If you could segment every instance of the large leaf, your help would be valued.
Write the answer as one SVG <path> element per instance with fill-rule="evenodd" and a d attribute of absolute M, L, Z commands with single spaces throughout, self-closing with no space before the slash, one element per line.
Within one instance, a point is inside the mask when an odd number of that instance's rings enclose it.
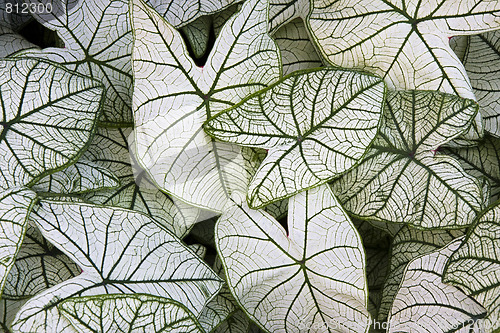
<path fill-rule="evenodd" d="M 472 332 L 477 320 L 485 316 L 485 309 L 473 299 L 454 286 L 445 284 L 441 280 L 446 263 L 454 251 L 460 246 L 462 239 L 458 239 L 447 246 L 439 250 L 415 259 L 409 263 L 405 271 L 403 281 L 395 298 L 389 317 L 390 328 L 387 332 L 427 332 L 431 333 L 446 332 Z"/>
<path fill-rule="evenodd" d="M 56 306 L 67 298 L 105 294 L 130 294 L 141 293 L 170 298 L 183 304 L 196 316 L 221 287 L 220 279 L 194 254 L 172 234 L 159 226 L 150 218 L 143 214 L 123 209 L 102 207 L 85 204 L 60 203 L 51 201 L 41 201 L 41 206 L 32 213 L 33 218 L 45 237 L 59 248 L 81 267 L 82 274 L 45 291 L 27 302 L 18 313 L 13 324 L 13 329 L 20 332 L 43 330 L 62 332 L 70 326 L 69 322 L 62 317 Z"/>
<path fill-rule="evenodd" d="M 377 133 L 385 92 L 385 86 L 381 79 L 355 72 L 328 68 L 294 73 L 240 103 L 208 120 L 204 130 L 218 139 L 252 147 L 269 149 L 267 156 L 257 171 L 249 186 L 248 199 L 250 207 L 259 208 L 271 202 L 285 198 L 306 189 L 322 184 L 341 174 L 355 165 L 362 157 Z"/>
<path fill-rule="evenodd" d="M 30 59 L 8 60 L 0 60 L 0 70 L 3 74 L 0 78 L 0 126 L 0 188 L 31 185 L 44 176 L 74 162 L 79 156 L 94 133 L 102 95 L 102 87 L 97 82 L 44 61 Z"/>
<path fill-rule="evenodd" d="M 477 146 L 458 149 L 448 149 L 444 150 L 445 153 L 451 155 L 459 161 L 466 172 L 473 176 L 486 179 L 489 183 L 491 192 L 491 198 L 486 198 L 493 202 L 500 199 L 500 153 L 499 149 L 500 145 L 500 139 L 487 134 Z"/>
<path fill-rule="evenodd" d="M 92 142 L 83 157 L 99 166 L 110 170 L 120 181 L 120 186 L 115 189 L 88 193 L 82 197 L 93 203 L 114 206 L 138 211 L 149 215 L 180 237 L 185 236 L 199 216 L 200 210 L 173 199 L 158 189 L 138 164 L 135 158 L 135 154 L 129 150 L 128 138 L 133 136 L 131 128 L 111 129 L 99 128 Z"/>
<path fill-rule="evenodd" d="M 239 0 L 171 0 L 146 0 L 145 2 L 154 8 L 160 15 L 164 17 L 169 24 L 175 27 L 183 26 L 195 20 L 200 16 L 212 14 L 223 10 L 232 4 L 241 1 Z"/>
<path fill-rule="evenodd" d="M 445 271 L 444 281 L 456 285 L 483 305 L 488 312 L 485 318 L 483 325 L 491 331 L 496 332 L 500 332 L 500 256 L 499 252 L 500 246 L 500 205 L 497 203 L 481 215 L 477 220 L 474 226 L 467 235 L 462 245 L 453 254 L 447 264 Z"/>
<path fill-rule="evenodd" d="M 0 297 L 2 294 L 6 279 L 14 263 L 22 243 L 26 229 L 28 218 L 34 202 L 36 194 L 28 189 L 20 188 L 13 188 L 0 193 Z"/>
<path fill-rule="evenodd" d="M 484 120 L 484 129 L 496 137 L 500 137 L 500 30 L 477 35 L 467 37 L 465 41 L 465 47 L 457 47 L 453 50 L 459 54 L 464 53 L 461 58 L 465 66 L 466 72 L 470 79 L 472 87 L 480 107 L 480 111 Z"/>
<path fill-rule="evenodd" d="M 475 99 L 463 65 L 450 48 L 448 38 L 452 36 L 473 34 L 500 28 L 500 2 L 493 0 L 466 0 L 458 2 L 451 0 L 401 1 L 371 0 L 312 0 L 312 10 L 308 21 L 310 30 L 324 54 L 333 64 L 343 67 L 364 69 L 380 75 L 384 78 L 389 87 L 400 89 L 438 90 L 449 93 L 454 93 L 465 98 Z"/>
<path fill-rule="evenodd" d="M 442 93 L 425 91 L 390 92 L 386 105 L 381 130 L 365 159 L 355 168 L 333 183 L 334 190 L 345 209 L 359 217 L 398 223 L 407 223 L 418 227 L 431 228 L 457 228 L 469 225 L 483 205 L 482 190 L 478 180 L 464 172 L 458 161 L 450 157 L 434 153 L 437 148 L 461 134 L 477 111 L 477 104 L 473 101 Z"/>
<path fill-rule="evenodd" d="M 403 279 L 405 269 L 410 261 L 420 256 L 428 254 L 435 251 L 451 242 L 454 239 L 465 234 L 463 230 L 417 230 L 405 225 L 394 237 L 391 247 L 390 264 L 389 272 L 384 284 L 383 289 L 381 303 L 378 315 L 378 320 L 385 320 L 392 306 L 396 294 Z"/>
<path fill-rule="evenodd" d="M 4 291 L 0 301 L 0 327 L 9 332 L 10 325 L 21 306 L 29 299 L 42 291 L 71 278 L 81 273 L 80 268 L 56 248 L 45 240 L 40 233 L 32 223 L 28 223 L 26 233 L 21 247 L 14 264 L 7 278 Z"/>
<path fill-rule="evenodd" d="M 178 302 L 161 297 L 140 294 L 132 295 L 101 295 L 70 298 L 59 304 L 58 307 L 63 314 L 79 332 L 84 333 L 93 332 L 97 333 L 110 332 L 122 333 L 139 332 L 198 333 L 205 333 L 199 324 L 195 316 L 184 306 Z"/>
<path fill-rule="evenodd" d="M 305 26 L 301 19 L 296 19 L 282 27 L 273 34 L 273 37 L 276 41 L 281 51 L 283 67 L 283 75 L 291 74 L 294 71 L 318 67 L 322 66 L 322 61 L 310 39 Z"/>
<path fill-rule="evenodd" d="M 37 192 L 41 192 L 47 195 L 56 194 L 75 194 L 89 192 L 106 189 L 115 188 L 119 186 L 120 182 L 116 176 L 108 170 L 99 166 L 92 162 L 80 158 L 76 163 L 60 171 L 45 177 L 35 184 L 32 189 Z"/>
<path fill-rule="evenodd" d="M 64 44 L 64 48 L 47 48 L 40 51 L 36 50 L 23 51 L 16 56 L 27 56 L 50 59 L 80 73 L 91 77 L 103 83 L 105 88 L 104 110 L 100 119 L 104 123 L 115 126 L 117 125 L 132 124 L 131 101 L 132 76 L 131 63 L 132 35 L 129 22 L 128 1 L 124 0 L 97 0 L 89 1 L 67 0 L 59 0 L 51 2 L 56 10 L 52 12 L 34 13 L 35 18 L 48 29 L 55 30 Z M 34 5 L 47 3 L 47 0 L 25 0 L 30 4 Z"/>
<path fill-rule="evenodd" d="M 241 11 L 225 24 L 203 68 L 198 68 L 187 54 L 185 46 L 179 33 L 159 15 L 140 0 L 133 0 L 132 4 L 134 35 L 133 65 L 134 69 L 134 100 L 133 105 L 136 130 L 136 142 L 138 159 L 161 189 L 191 204 L 220 213 L 231 193 L 236 190 L 244 192 L 258 162 L 254 154 L 233 145 L 217 142 L 202 131 L 203 122 L 212 115 L 238 102 L 249 94 L 266 86 L 271 82 L 278 79 L 280 74 L 279 54 L 275 43 L 267 34 L 267 0 L 251 0 L 245 3 Z"/>
<path fill-rule="evenodd" d="M 237 301 L 253 320 L 270 332 L 297 332 L 314 331 L 314 327 L 321 328 L 323 332 L 366 332 L 369 324 L 369 315 L 367 309 L 367 291 L 365 271 L 365 256 L 359 235 L 328 186 L 324 185 L 296 195 L 289 200 L 289 233 L 288 237 L 278 222 L 265 212 L 249 209 L 240 197 L 222 215 L 216 226 L 216 242 L 227 276 L 228 284 Z"/>

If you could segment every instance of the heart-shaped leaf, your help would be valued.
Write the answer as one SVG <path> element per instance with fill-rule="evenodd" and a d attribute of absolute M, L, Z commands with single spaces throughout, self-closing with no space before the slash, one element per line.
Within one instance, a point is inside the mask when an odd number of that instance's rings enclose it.
<path fill-rule="evenodd" d="M 466 0 L 459 3 L 452 0 L 419 1 L 351 0 L 333 1 L 311 0 L 312 8 L 308 23 L 310 31 L 316 40 L 318 46 L 331 63 L 342 67 L 364 69 L 382 76 L 390 88 L 404 89 L 435 90 L 456 94 L 464 98 L 475 99 L 464 67 L 449 45 L 449 36 L 474 34 L 500 28 L 500 2 L 493 0 Z"/>
<path fill-rule="evenodd" d="M 23 59 L 15 60 L 5 59 L 0 61 L 0 70 L 3 74 L 0 78 L 0 113 L 0 188 L 31 185 L 44 176 L 66 166 L 78 159 L 94 133 L 96 119 L 99 115 L 99 111 L 102 94 L 102 86 L 95 81 L 47 62 L 33 59 Z"/>
<path fill-rule="evenodd" d="M 175 201 L 156 187 L 135 159 L 135 154 L 129 150 L 128 138 L 133 137 L 131 128 L 108 129 L 99 128 L 83 158 L 111 171 L 120 181 L 120 186 L 115 189 L 88 193 L 82 196 L 92 203 L 119 207 L 138 211 L 149 215 L 181 238 L 186 235 L 199 216 L 200 210 L 176 200 Z"/>
<path fill-rule="evenodd" d="M 484 129 L 496 137 L 500 137 L 500 34 L 499 30 L 482 34 L 465 37 L 461 44 L 466 44 L 458 50 L 459 46 L 455 46 L 454 51 L 457 53 L 464 64 L 468 77 L 469 76 L 474 93 L 480 106 L 480 111 L 484 121 Z"/>
<path fill-rule="evenodd" d="M 485 307 L 488 312 L 482 324 L 490 331 L 496 332 L 500 331 L 500 256 L 499 252 L 500 246 L 500 205 L 497 203 L 479 216 L 475 223 L 474 227 L 470 229 L 462 245 L 452 255 L 447 264 L 443 281 L 447 283 L 451 283 L 459 287 Z"/>
<path fill-rule="evenodd" d="M 390 266 L 383 288 L 382 297 L 378 317 L 379 320 L 385 320 L 392 306 L 396 294 L 403 279 L 405 269 L 410 261 L 420 256 L 428 254 L 435 251 L 451 242 L 456 238 L 464 235 L 464 230 L 417 230 L 408 226 L 404 226 L 394 237 L 391 247 Z"/>
<path fill-rule="evenodd" d="M 380 132 L 363 161 L 333 184 L 334 190 L 346 210 L 359 217 L 397 223 L 405 223 L 424 228 L 457 228 L 469 225 L 483 205 L 482 190 L 478 180 L 464 172 L 458 161 L 448 156 L 434 154 L 437 148 L 462 134 L 477 111 L 477 104 L 473 101 L 442 93 L 426 91 L 389 92 Z"/>
<path fill-rule="evenodd" d="M 35 184 L 32 189 L 37 192 L 41 192 L 48 195 L 53 194 L 76 194 L 95 191 L 99 190 L 117 188 L 120 184 L 119 179 L 112 173 L 108 170 L 92 162 L 80 158 L 75 164 L 71 165 L 63 170 L 47 176 Z"/>
<path fill-rule="evenodd" d="M 267 34 L 267 0 L 251 0 L 246 2 L 240 12 L 225 24 L 203 68 L 198 68 L 187 54 L 181 35 L 159 15 L 140 0 L 133 0 L 132 4 L 134 35 L 133 65 L 134 69 L 134 110 L 137 156 L 140 163 L 160 188 L 186 202 L 202 208 L 220 212 L 233 191 L 246 191 L 249 180 L 259 162 L 254 154 L 229 144 L 217 142 L 204 133 L 202 126 L 207 117 L 238 102 L 248 95 L 266 86 L 279 78 L 280 72 L 279 54 L 275 43 Z"/>
<path fill-rule="evenodd" d="M 140 293 L 170 298 L 183 304 L 197 317 L 207 302 L 217 293 L 221 286 L 220 280 L 211 269 L 186 247 L 172 234 L 159 226 L 150 218 L 143 214 L 123 209 L 102 207 L 85 204 L 59 203 L 52 201 L 41 201 L 41 206 L 32 213 L 32 217 L 45 237 L 70 257 L 84 271 L 79 276 L 52 287 L 27 302 L 18 313 L 13 324 L 13 329 L 21 332 L 43 330 L 60 332 L 70 326 L 68 321 L 62 317 L 56 306 L 67 298 L 105 294 L 131 294 Z"/>
<path fill-rule="evenodd" d="M 289 200 L 289 235 L 287 236 L 282 226 L 267 213 L 250 209 L 245 203 L 237 203 L 227 208 L 216 225 L 216 239 L 217 249 L 223 263 L 231 291 L 240 305 L 253 320 L 270 332 L 302 332 L 319 328 L 323 331 L 364 332 L 368 330 L 369 316 L 367 309 L 367 291 L 365 271 L 365 256 L 359 235 L 346 214 L 336 200 L 327 184 L 298 194 Z"/>
<path fill-rule="evenodd" d="M 393 304 L 389 317 L 390 328 L 387 332 L 426 332 L 430 333 L 441 332 L 474 332 L 475 321 L 485 316 L 485 310 L 479 303 L 454 286 L 441 282 L 446 263 L 452 254 L 460 245 L 463 239 L 458 239 L 444 248 L 412 260 L 408 265 L 404 273 L 404 277 Z"/>
<path fill-rule="evenodd" d="M 317 70 L 297 72 L 283 79 L 245 100 L 241 103 L 211 118 L 205 126 L 205 131 L 218 139 L 252 147 L 269 149 L 267 156 L 257 171 L 249 186 L 248 199 L 250 207 L 259 208 L 267 204 L 290 196 L 303 190 L 322 184 L 341 174 L 355 165 L 362 157 L 377 133 L 385 92 L 385 86 L 381 79 L 351 71 L 345 71 L 328 68 Z"/>
<path fill-rule="evenodd" d="M 310 39 L 303 21 L 300 19 L 296 19 L 282 27 L 273 34 L 273 37 L 281 50 L 283 69 L 283 75 L 291 74 L 294 71 L 313 68 L 322 66 L 322 61 Z"/>
<path fill-rule="evenodd" d="M 21 246 L 25 234 L 28 218 L 35 200 L 36 194 L 28 189 L 20 188 L 13 188 L 0 193 L 0 297 L 2 294 L 6 279 L 14 263 Z"/>
<path fill-rule="evenodd" d="M 89 1 L 67 0 L 50 1 L 53 7 L 53 11 L 33 12 L 34 17 L 45 27 L 56 32 L 64 44 L 64 48 L 46 48 L 42 50 L 30 50 L 19 53 L 15 56 L 25 56 L 49 59 L 77 72 L 93 78 L 103 83 L 105 88 L 105 96 L 102 115 L 100 121 L 109 125 L 131 125 L 133 122 L 131 110 L 131 93 L 132 81 L 131 64 L 132 34 L 129 22 L 128 1 L 124 0 L 97 0 Z M 27 0 L 28 5 L 35 7 L 47 4 L 47 0 Z"/>
<path fill-rule="evenodd" d="M 23 304 L 32 297 L 46 289 L 80 274 L 81 269 L 67 257 L 51 244 L 46 241 L 36 227 L 30 222 L 28 222 L 25 236 L 15 262 L 7 277 L 3 294 L 0 301 L 0 328 L 3 328 L 5 332 L 10 332 L 10 326 L 16 314 Z"/>
<path fill-rule="evenodd" d="M 205 333 L 194 315 L 184 306 L 180 303 L 166 298 L 141 294 L 132 295 L 100 295 L 70 298 L 59 304 L 58 308 L 62 313 L 80 333 L 92 332 L 96 333 L 109 332 L 154 332 L 189 333 Z"/>

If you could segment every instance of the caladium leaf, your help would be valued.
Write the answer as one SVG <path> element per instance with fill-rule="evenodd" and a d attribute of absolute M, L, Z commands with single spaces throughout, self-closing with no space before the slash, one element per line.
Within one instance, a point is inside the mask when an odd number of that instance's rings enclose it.
<path fill-rule="evenodd" d="M 3 59 L 0 63 L 0 70 L 3 74 L 0 78 L 0 113 L 0 188 L 31 185 L 44 176 L 75 161 L 94 133 L 96 119 L 99 115 L 99 110 L 102 94 L 102 88 L 100 84 L 90 79 L 47 62 L 33 59 L 21 59 L 17 60 Z"/>
<path fill-rule="evenodd" d="M 61 332 L 70 324 L 62 317 L 56 306 L 67 298 L 105 294 L 128 294 L 141 293 L 170 298 L 183 304 L 197 317 L 207 302 L 217 293 L 221 286 L 221 280 L 194 254 L 172 234 L 159 226 L 149 217 L 143 214 L 123 209 L 102 207 L 85 204 L 60 203 L 42 200 L 39 208 L 32 213 L 32 217 L 45 237 L 65 253 L 83 269 L 82 274 L 45 291 L 27 302 L 21 309 L 14 320 L 13 329 L 19 331 L 36 331 L 40 329 Z"/>
<path fill-rule="evenodd" d="M 100 121 L 108 125 L 131 125 L 133 122 L 131 110 L 131 92 L 132 84 L 131 61 L 132 35 L 129 22 L 128 1 L 124 0 L 99 0 L 89 1 L 67 0 L 57 0 L 52 4 L 59 9 L 52 12 L 34 13 L 34 17 L 48 29 L 56 31 L 59 37 L 64 43 L 64 48 L 47 48 L 40 51 L 36 50 L 23 51 L 15 56 L 26 56 L 50 59 L 65 66 L 70 69 L 91 77 L 103 83 L 105 88 L 105 96 L 102 115 Z M 46 0 L 26 0 L 31 5 L 45 4 Z"/>
<path fill-rule="evenodd" d="M 308 22 L 310 31 L 316 40 L 319 47 L 330 62 L 340 67 L 364 69 L 382 76 L 390 88 L 404 89 L 435 90 L 458 95 L 465 98 L 475 99 L 464 67 L 450 47 L 448 37 L 459 35 L 474 34 L 500 28 L 500 3 L 495 0 L 468 0 L 458 3 L 449 0 L 389 2 L 382 0 L 346 0 L 340 1 L 312 0 L 311 13 Z"/>
<path fill-rule="evenodd" d="M 269 21 L 269 28 L 270 32 L 275 32 L 282 27 L 295 19 L 300 18 L 305 19 L 309 13 L 310 7 L 310 0 L 270 0 Z"/>
<path fill-rule="evenodd" d="M 260 330 L 251 330 L 250 321 L 248 317 L 242 309 L 238 309 L 226 320 L 219 325 L 212 333 L 251 333 L 256 331 L 260 333 Z"/>
<path fill-rule="evenodd" d="M 490 188 L 490 198 L 484 198 L 490 200 L 490 202 L 494 202 L 500 198 L 500 151 L 498 150 L 500 146 L 500 139 L 489 135 L 485 135 L 482 141 L 475 147 L 470 147 L 459 149 L 445 149 L 443 152 L 452 156 L 460 162 L 466 172 L 478 178 L 484 178 L 489 182 Z"/>
<path fill-rule="evenodd" d="M 278 222 L 265 212 L 249 209 L 242 198 L 235 198 L 234 205 L 227 208 L 216 225 L 216 245 L 227 275 L 227 281 L 232 293 L 240 305 L 250 317 L 269 332 L 296 332 L 308 330 L 314 327 L 320 327 L 326 331 L 364 332 L 368 330 L 369 316 L 367 309 L 367 291 L 365 271 L 365 257 L 359 235 L 346 214 L 336 200 L 328 185 L 324 185 L 301 193 L 289 199 L 289 233 L 288 237 Z"/>
<path fill-rule="evenodd" d="M 437 148 L 461 134 L 467 126 L 477 111 L 477 104 L 473 101 L 442 93 L 426 91 L 389 92 L 380 132 L 364 160 L 355 168 L 333 183 L 334 190 L 346 210 L 359 217 L 397 223 L 405 223 L 424 228 L 458 228 L 469 225 L 483 205 L 482 190 L 478 180 L 466 173 L 455 159 L 448 156 L 434 154 Z"/>
<path fill-rule="evenodd" d="M 212 16 L 202 16 L 185 26 L 180 29 L 186 37 L 193 52 L 195 58 L 200 58 L 207 52 L 208 46 L 212 25 Z"/>
<path fill-rule="evenodd" d="M 382 298 L 378 316 L 378 320 L 385 320 L 392 306 L 396 294 L 403 279 L 405 269 L 410 261 L 418 257 L 435 251 L 451 242 L 456 238 L 464 235 L 464 231 L 460 230 L 418 230 L 405 226 L 395 235 L 392 244 L 391 249 L 389 273 L 385 281 L 382 294 Z"/>
<path fill-rule="evenodd" d="M 291 74 L 294 71 L 318 67 L 322 66 L 322 61 L 310 39 L 303 21 L 300 19 L 296 19 L 280 28 L 273 36 L 277 43 L 281 51 L 283 67 L 283 75 Z"/>
<path fill-rule="evenodd" d="M 45 177 L 35 184 L 32 189 L 37 192 L 41 192 L 45 194 L 75 194 L 95 191 L 99 190 L 117 188 L 120 184 L 120 180 L 110 171 L 92 162 L 80 158 L 76 163 L 60 171 Z"/>
<path fill-rule="evenodd" d="M 214 14 L 213 15 L 213 26 L 214 32 L 216 37 L 218 37 L 225 23 L 235 14 L 241 9 L 242 4 L 240 3 L 236 3 L 234 4 L 229 6 L 223 10 Z"/>
<path fill-rule="evenodd" d="M 443 281 L 447 283 L 451 283 L 459 287 L 485 307 L 488 312 L 482 324 L 490 331 L 497 332 L 500 330 L 500 301 L 499 297 L 500 291 L 500 257 L 498 250 L 500 247 L 500 205 L 497 203 L 484 212 L 476 221 L 474 226 L 468 233 L 462 245 L 452 255 L 447 264 Z"/>
<path fill-rule="evenodd" d="M 422 256 L 411 261 L 406 268 L 403 281 L 393 303 L 389 317 L 390 328 L 387 332 L 471 332 L 477 319 L 484 317 L 485 311 L 483 307 L 473 299 L 454 286 L 446 284 L 441 281 L 446 263 L 454 251 L 460 246 L 462 239 L 458 239 L 445 247 L 429 254 Z"/>
<path fill-rule="evenodd" d="M 37 46 L 33 44 L 20 35 L 11 29 L 6 27 L 0 26 L 0 58 L 5 58 L 12 55 L 21 50 L 32 48 L 37 48 Z"/>
<path fill-rule="evenodd" d="M 316 70 L 297 72 L 283 79 L 245 100 L 241 103 L 211 118 L 205 126 L 205 131 L 218 139 L 252 147 L 269 149 L 268 155 L 258 169 L 249 186 L 248 193 L 248 200 L 250 207 L 257 208 L 326 182 L 338 176 L 355 165 L 362 157 L 377 133 L 385 92 L 385 86 L 381 79 L 355 72 L 328 68 Z"/>
<path fill-rule="evenodd" d="M 466 71 L 469 78 L 475 95 L 480 106 L 480 111 L 484 121 L 484 129 L 496 137 L 500 137 L 500 68 L 500 30 L 477 35 L 469 36 L 463 39 L 459 46 L 465 41 L 465 47 L 455 47 L 453 51 L 458 52 L 459 57 L 463 52 L 461 59 L 465 66 Z"/>
<path fill-rule="evenodd" d="M 133 137 L 131 128 L 110 129 L 99 128 L 87 151 L 82 157 L 110 171 L 120 179 L 120 186 L 111 190 L 92 192 L 82 195 L 85 199 L 93 203 L 120 207 L 135 210 L 150 215 L 157 221 L 173 232 L 179 237 L 184 237 L 198 218 L 200 210 L 178 201 L 175 201 L 166 194 L 157 189 L 135 159 L 135 154 L 129 148 L 128 138 Z"/>
<path fill-rule="evenodd" d="M 60 311 L 80 333 L 96 332 L 94 333 L 111 332 L 161 332 L 184 333 L 205 333 L 194 315 L 181 303 L 161 297 L 140 294 L 132 295 L 100 295 L 70 298 L 57 305 Z"/>
<path fill-rule="evenodd" d="M 14 263 L 22 243 L 26 229 L 28 218 L 34 203 L 37 194 L 28 189 L 22 188 L 13 188 L 0 193 L 0 297 L 2 294 L 6 279 Z"/>
<path fill-rule="evenodd" d="M 6 332 L 10 331 L 9 327 L 21 306 L 29 299 L 42 291 L 62 282 L 78 275 L 81 271 L 79 267 L 75 264 L 65 255 L 45 240 L 33 223 L 29 222 L 23 242 L 14 264 L 7 278 L 4 291 L 0 301 L 0 328 L 3 328 Z"/>
<path fill-rule="evenodd" d="M 201 0 L 183 0 L 179 1 L 173 0 L 146 0 L 145 2 L 156 10 L 160 15 L 164 17 L 169 24 L 175 27 L 180 27 L 186 25 L 201 16 L 215 13 L 223 10 L 232 4 L 241 1 L 239 0 L 211 0 L 207 1 Z"/>
<path fill-rule="evenodd" d="M 159 15 L 140 0 L 134 0 L 132 4 L 134 35 L 133 65 L 134 69 L 134 111 L 137 154 L 139 161 L 160 188 L 188 203 L 220 213 L 232 191 L 245 191 L 258 162 L 253 153 L 233 145 L 217 142 L 204 133 L 202 126 L 207 117 L 238 102 L 245 97 L 278 79 L 280 75 L 279 53 L 274 42 L 267 34 L 267 0 L 251 0 L 245 3 L 241 11 L 227 22 L 216 41 L 204 67 L 199 69 L 188 56 L 180 34 Z"/>

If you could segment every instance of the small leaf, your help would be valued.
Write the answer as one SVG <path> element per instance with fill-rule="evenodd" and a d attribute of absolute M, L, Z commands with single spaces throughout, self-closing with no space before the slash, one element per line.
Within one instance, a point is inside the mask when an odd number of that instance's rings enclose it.
<path fill-rule="evenodd" d="M 268 154 L 254 176 L 249 186 L 248 199 L 250 208 L 260 208 L 270 203 L 293 195 L 303 190 L 317 186 L 339 176 L 359 161 L 374 138 L 377 131 L 385 93 L 385 86 L 381 79 L 355 72 L 328 68 L 294 73 L 252 96 L 241 103 L 211 118 L 205 126 L 205 131 L 218 139 L 252 147 L 269 149 Z"/>
<path fill-rule="evenodd" d="M 18 313 L 12 326 L 14 330 L 23 332 L 43 330 L 60 332 L 69 327 L 69 322 L 61 316 L 56 306 L 67 298 L 105 294 L 130 294 L 141 293 L 170 298 L 182 303 L 197 317 L 208 301 L 217 293 L 221 286 L 220 280 L 206 264 L 181 243 L 179 239 L 165 229 L 159 226 L 148 216 L 128 210 L 81 204 L 61 203 L 44 200 L 39 208 L 32 213 L 32 217 L 45 237 L 73 260 L 84 271 L 80 275 L 46 290 L 26 303 Z"/>
<path fill-rule="evenodd" d="M 367 155 L 359 165 L 334 182 L 333 188 L 344 208 L 357 217 L 396 223 L 404 223 L 423 228 L 458 228 L 469 225 L 483 205 L 482 188 L 478 180 L 466 173 L 454 158 L 434 153 L 436 149 L 463 133 L 477 111 L 477 104 L 473 101 L 442 93 L 426 91 L 405 91 L 403 92 L 390 92 L 387 101 L 380 131 Z"/>
<path fill-rule="evenodd" d="M 9 272 L 14 264 L 17 255 L 19 251 L 24 238 L 27 224 L 27 220 L 31 211 L 36 195 L 36 194 L 28 189 L 20 188 L 13 188 L 0 193 L 0 299 Z"/>
<path fill-rule="evenodd" d="M 485 307 L 488 312 L 483 322 L 481 322 L 488 331 L 498 332 L 500 329 L 500 301 L 499 297 L 500 291 L 500 256 L 499 252 L 500 246 L 500 205 L 497 203 L 482 214 L 476 221 L 474 225 L 469 231 L 462 245 L 453 254 L 447 264 L 443 281 L 459 287 Z"/>
<path fill-rule="evenodd" d="M 442 332 L 475 332 L 474 326 L 476 320 L 485 316 L 485 309 L 473 299 L 465 294 L 459 289 L 453 286 L 445 284 L 441 280 L 446 263 L 454 251 L 460 246 L 462 239 L 458 239 L 444 248 L 412 260 L 408 265 L 405 271 L 403 281 L 395 298 L 389 317 L 390 328 L 387 332 L 427 332 L 431 333 Z"/>
<path fill-rule="evenodd" d="M 5 58 L 10 56 L 21 50 L 32 48 L 37 48 L 37 46 L 33 44 L 17 33 L 11 29 L 7 27 L 0 26 L 0 58 Z"/>
<path fill-rule="evenodd" d="M 217 249 L 223 263 L 231 292 L 241 306 L 250 317 L 269 332 L 301 332 L 315 327 L 330 332 L 341 330 L 347 332 L 367 332 L 369 323 L 369 315 L 367 309 L 367 291 L 365 271 L 365 256 L 359 235 L 347 216 L 333 195 L 327 184 L 296 195 L 289 200 L 289 235 L 268 213 L 249 209 L 245 203 L 239 204 L 239 199 L 223 213 L 216 226 L 216 237 Z"/>
<path fill-rule="evenodd" d="M 0 111 L 0 188 L 31 185 L 46 175 L 75 162 L 93 135 L 102 97 L 102 88 L 100 84 L 88 78 L 67 70 L 48 62 L 32 59 L 21 59 L 15 60 L 5 59 L 0 61 L 0 70 L 3 74 L 0 78 Z"/>
<path fill-rule="evenodd" d="M 212 16 L 201 16 L 194 21 L 182 27 L 181 30 L 184 34 L 190 45 L 196 59 L 200 58 L 207 52 L 212 22 Z"/>
<path fill-rule="evenodd" d="M 42 50 L 24 51 L 15 55 L 49 59 L 77 72 L 95 79 L 104 84 L 105 94 L 102 117 L 98 120 L 108 125 L 131 125 L 133 121 L 131 110 L 131 91 L 132 83 L 131 62 L 132 34 L 129 22 L 128 1 L 124 0 L 96 0 L 88 1 L 59 0 L 50 2 L 53 6 L 53 11 L 34 12 L 33 16 L 45 27 L 56 32 L 64 44 L 64 48 L 46 48 Z M 48 4 L 46 0 L 26 0 L 27 4 L 35 7 Z"/>
<path fill-rule="evenodd" d="M 75 164 L 71 165 L 63 170 L 47 176 L 35 184 L 32 189 L 37 192 L 42 192 L 48 194 L 77 194 L 99 190 L 117 188 L 120 184 L 119 179 L 112 173 L 108 170 L 92 162 L 80 158 Z"/>
<path fill-rule="evenodd" d="M 283 67 L 283 75 L 288 75 L 295 71 L 319 67 L 322 66 L 322 61 L 310 39 L 303 21 L 300 19 L 296 19 L 280 28 L 273 36 L 281 51 Z"/>
<path fill-rule="evenodd" d="M 134 71 L 134 111 L 137 158 L 160 189 L 190 204 L 220 213 L 233 191 L 246 191 L 250 179 L 259 162 L 254 153 L 229 144 L 217 142 L 204 133 L 202 125 L 208 117 L 234 104 L 279 78 L 280 74 L 279 54 L 275 43 L 267 34 L 267 0 L 248 0 L 239 13 L 226 22 L 203 68 L 198 68 L 187 54 L 186 48 L 180 34 L 156 12 L 148 7 L 140 0 L 133 0 L 132 4 L 134 35 L 133 65 Z"/>
<path fill-rule="evenodd" d="M 161 332 L 184 333 L 205 333 L 197 321 L 196 317 L 184 306 L 178 302 L 161 297 L 140 294 L 132 295 L 100 295 L 69 298 L 58 305 L 59 309 L 77 330 L 82 333 L 93 332 L 97 333 L 108 332 Z"/>
<path fill-rule="evenodd" d="M 309 13 L 310 7 L 310 0 L 270 0 L 270 4 L 269 17 L 270 26 L 269 30 L 271 33 L 276 31 L 295 19 L 300 18 L 305 19 Z"/>

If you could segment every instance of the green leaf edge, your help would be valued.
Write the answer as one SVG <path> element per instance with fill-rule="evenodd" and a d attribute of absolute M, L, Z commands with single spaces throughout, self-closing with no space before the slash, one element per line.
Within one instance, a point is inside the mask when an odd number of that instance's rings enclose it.
<path fill-rule="evenodd" d="M 253 198 L 248 197 L 248 190 L 246 196 L 249 207 L 253 209 L 260 209 L 273 203 L 281 200 L 289 198 L 301 192 L 309 190 L 313 188 L 318 187 L 335 179 L 339 178 L 344 174 L 358 166 L 359 163 L 363 161 L 370 148 L 374 142 L 380 130 L 382 123 L 382 117 L 385 107 L 388 88 L 386 84 L 382 78 L 375 74 L 353 69 L 349 69 L 333 66 L 329 66 L 325 67 L 320 67 L 309 69 L 295 71 L 281 78 L 270 85 L 248 96 L 238 103 L 212 116 L 204 122 L 203 127 L 204 131 L 211 137 L 216 140 L 236 144 L 231 142 L 218 139 L 208 131 L 209 126 L 208 124 L 211 120 L 240 106 L 250 99 L 264 93 L 278 85 L 290 77 L 296 76 L 327 69 L 328 70 L 339 70 L 347 72 L 351 72 L 368 76 L 378 79 L 384 86 L 383 99 L 381 105 L 381 112 L 377 127 L 377 134 L 373 137 L 371 141 L 367 146 L 363 154 L 356 163 L 355 163 L 348 169 L 338 175 L 318 183 L 312 186 L 298 190 L 289 194 L 283 196 L 277 197 L 258 206 L 253 206 Z"/>

